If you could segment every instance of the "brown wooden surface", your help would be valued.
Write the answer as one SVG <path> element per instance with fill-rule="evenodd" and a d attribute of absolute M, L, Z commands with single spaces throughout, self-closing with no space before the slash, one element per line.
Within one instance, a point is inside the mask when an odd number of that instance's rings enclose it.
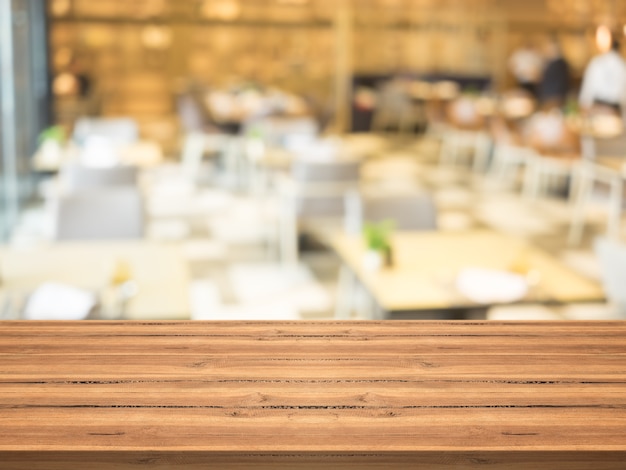
<path fill-rule="evenodd" d="M 626 461 L 626 323 L 353 322 L 229 323 L 179 322 L 5 322 L 0 324 L 0 469 L 189 468 L 354 468 L 623 469 Z"/>

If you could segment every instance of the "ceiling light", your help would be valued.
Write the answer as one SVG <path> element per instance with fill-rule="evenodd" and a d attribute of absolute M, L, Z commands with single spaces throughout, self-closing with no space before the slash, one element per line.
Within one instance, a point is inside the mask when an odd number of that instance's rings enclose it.
<path fill-rule="evenodd" d="M 141 34 L 141 38 L 143 45 L 147 48 L 160 50 L 167 49 L 171 43 L 171 32 L 169 28 L 162 26 L 151 25 L 143 28 Z"/>

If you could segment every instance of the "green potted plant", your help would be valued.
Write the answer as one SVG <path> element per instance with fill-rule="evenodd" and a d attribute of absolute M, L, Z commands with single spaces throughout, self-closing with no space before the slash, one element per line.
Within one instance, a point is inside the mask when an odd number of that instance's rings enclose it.
<path fill-rule="evenodd" d="M 391 266 L 393 262 L 392 257 L 391 237 L 394 226 L 394 221 L 387 220 L 377 223 L 366 223 L 363 229 L 363 233 L 366 250 L 363 261 L 365 269 L 373 271 L 379 270 L 383 266 Z"/>
<path fill-rule="evenodd" d="M 58 124 L 47 128 L 40 133 L 38 140 L 40 145 L 39 150 L 40 158 L 46 162 L 58 162 L 61 158 L 64 145 L 66 141 L 66 133 L 64 128 Z"/>

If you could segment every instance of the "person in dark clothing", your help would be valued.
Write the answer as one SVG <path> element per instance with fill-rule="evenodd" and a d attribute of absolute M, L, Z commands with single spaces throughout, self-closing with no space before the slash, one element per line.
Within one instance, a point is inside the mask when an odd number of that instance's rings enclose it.
<path fill-rule="evenodd" d="M 539 87 L 539 99 L 542 104 L 550 103 L 559 106 L 563 106 L 566 100 L 570 87 L 570 69 L 569 65 L 563 56 L 561 48 L 557 40 L 552 40 L 548 45 L 546 49 L 546 63 L 541 81 Z"/>

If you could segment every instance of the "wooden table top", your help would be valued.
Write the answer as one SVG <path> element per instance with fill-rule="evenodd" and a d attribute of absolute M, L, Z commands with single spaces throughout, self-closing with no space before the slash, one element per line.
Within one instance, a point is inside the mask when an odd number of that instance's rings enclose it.
<path fill-rule="evenodd" d="M 622 176 L 626 175 L 626 159 L 619 157 L 597 157 L 594 161 L 586 162 L 594 164 L 602 168 L 610 170 L 618 176 Z"/>
<path fill-rule="evenodd" d="M 414 311 L 472 307 L 471 301 L 462 297 L 454 287 L 454 280 L 461 269 L 471 267 L 504 270 L 516 270 L 533 271 L 538 277 L 538 283 L 531 291 L 527 301 L 561 303 L 599 301 L 604 300 L 604 292 L 600 285 L 579 275 L 553 257 L 517 238 L 486 230 L 463 232 L 396 232 L 393 237 L 394 266 L 377 272 L 369 271 L 363 267 L 364 244 L 361 236 L 340 234 L 332 238 L 331 243 L 339 255 L 365 286 L 385 311 Z"/>
<path fill-rule="evenodd" d="M 626 458 L 626 324 L 622 322 L 543 322 L 539 323 L 437 322 L 0 322 L 0 469 L 99 468 L 293 468 L 404 468 L 478 468 L 623 469 Z"/>
<path fill-rule="evenodd" d="M 45 282 L 57 282 L 96 292 L 105 288 L 114 274 L 116 263 L 121 262 L 128 264 L 131 278 L 137 282 L 137 295 L 129 300 L 125 315 L 127 319 L 141 320 L 154 319 L 190 319 L 189 289 L 190 275 L 181 246 L 175 243 L 164 243 L 139 240 L 135 241 L 80 241 L 50 243 L 26 248 L 0 246 L 0 271 L 2 278 L 0 293 L 27 295 Z"/>

